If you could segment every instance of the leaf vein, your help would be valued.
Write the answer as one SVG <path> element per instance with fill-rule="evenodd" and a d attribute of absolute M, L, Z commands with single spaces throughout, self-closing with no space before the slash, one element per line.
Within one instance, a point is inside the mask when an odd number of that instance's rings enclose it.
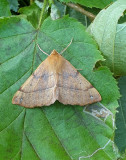
<path fill-rule="evenodd" d="M 24 110 L 24 108 L 13 121 L 8 124 L 10 125 L 8 125 L 3 129 L 0 131 L 0 133 L 4 131 L 6 129 L 16 120 L 17 120 L 17 118 L 21 115 Z"/>
<path fill-rule="evenodd" d="M 1 63 L 0 62 L 0 66 L 3 64 L 16 57 L 26 50 L 29 46 L 30 45 L 31 45 L 33 41 L 31 41 L 23 50 L 14 56 Z"/>
<path fill-rule="evenodd" d="M 54 130 L 47 117 L 45 112 L 43 112 L 45 111 L 41 109 L 42 112 L 44 113 L 47 120 L 52 130 L 56 136 L 60 143 L 62 147 L 65 151 L 69 158 L 70 156 L 71 160 L 73 160 L 73 159 L 69 154 L 63 145 L 62 142 Z"/>
<path fill-rule="evenodd" d="M 21 36 L 27 34 L 33 33 L 33 31 L 31 32 L 24 33 L 12 35 L 7 37 L 1 37 L 0 39 L 3 39 L 13 37 Z M 36 31 L 35 32 L 36 34 Z"/>
<path fill-rule="evenodd" d="M 31 70 L 31 66 L 30 69 L 26 72 L 15 82 L 3 91 L 0 93 L 0 96 L 2 94 L 11 87 L 15 84 L 24 76 Z"/>
<path fill-rule="evenodd" d="M 30 145 L 33 149 L 34 152 L 40 160 L 42 160 L 34 147 L 30 141 L 26 133 L 24 132 L 25 135 Z"/>

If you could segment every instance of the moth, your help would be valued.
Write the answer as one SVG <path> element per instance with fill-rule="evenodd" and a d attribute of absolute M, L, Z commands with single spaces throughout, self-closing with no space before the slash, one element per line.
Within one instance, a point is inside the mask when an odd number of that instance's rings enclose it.
<path fill-rule="evenodd" d="M 73 105 L 78 105 L 82 106 L 96 102 L 101 101 L 101 97 L 98 91 L 92 86 L 90 82 L 79 73 L 75 67 L 55 50 L 53 50 L 51 54 L 42 62 L 34 72 L 26 81 L 21 87 L 15 94 L 12 100 L 12 103 L 15 104 L 26 107 L 27 108 L 31 108 L 44 106 L 48 106 L 52 104 L 57 100 L 62 103 L 66 105 L 68 104 Z"/>

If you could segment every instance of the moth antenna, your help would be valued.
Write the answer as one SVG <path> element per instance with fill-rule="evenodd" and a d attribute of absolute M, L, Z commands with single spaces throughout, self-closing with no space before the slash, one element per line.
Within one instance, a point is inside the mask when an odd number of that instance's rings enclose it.
<path fill-rule="evenodd" d="M 49 56 L 49 54 L 43 51 L 37 43 L 37 45 L 38 47 L 40 51 L 41 51 L 48 56 Z"/>
<path fill-rule="evenodd" d="M 70 46 L 73 40 L 73 37 L 67 47 L 63 49 L 60 53 L 61 54 Z"/>

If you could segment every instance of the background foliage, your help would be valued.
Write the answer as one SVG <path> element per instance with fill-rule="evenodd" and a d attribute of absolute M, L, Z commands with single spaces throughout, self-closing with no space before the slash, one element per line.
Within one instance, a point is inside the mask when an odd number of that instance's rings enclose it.
<path fill-rule="evenodd" d="M 22 159 L 22 160 L 31 159 L 35 160 L 39 159 L 52 160 L 79 160 L 83 159 L 98 160 L 110 160 L 125 159 L 125 150 L 126 148 L 125 133 L 126 128 L 125 95 L 126 80 L 125 75 L 125 51 L 126 43 L 125 39 L 126 31 L 125 14 L 126 4 L 126 0 L 119 0 L 114 2 L 114 0 L 91 1 L 81 0 L 61 0 L 59 1 L 45 0 L 44 3 L 40 1 L 29 1 L 17 0 L 13 1 L 7 0 L 0 0 L 0 76 L 0 160 L 7 160 L 11 159 L 15 160 Z M 50 54 L 54 48 L 59 52 L 68 45 L 73 37 L 73 42 L 63 55 L 75 68 L 82 70 L 78 71 L 98 90 L 102 97 L 102 102 L 87 106 L 88 109 L 93 108 L 89 111 L 85 110 L 85 107 L 65 105 L 57 102 L 50 106 L 46 107 L 31 109 L 26 109 L 17 105 L 13 105 L 11 101 L 14 94 L 37 67 L 46 57 L 38 48 L 37 43 L 46 52 Z M 122 98 L 119 100 L 120 94 Z M 116 118 L 115 125 L 113 123 Z M 118 76 L 123 76 L 118 79 Z M 120 112 L 116 113 L 117 109 Z M 117 129 L 114 128 L 116 124 Z M 117 84 L 119 81 L 119 87 Z"/>

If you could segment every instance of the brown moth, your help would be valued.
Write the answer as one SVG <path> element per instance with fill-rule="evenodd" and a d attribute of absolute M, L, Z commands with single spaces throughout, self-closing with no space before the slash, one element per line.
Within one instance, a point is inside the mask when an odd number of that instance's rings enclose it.
<path fill-rule="evenodd" d="M 57 100 L 62 103 L 66 105 L 66 104 L 75 105 L 79 105 L 81 106 L 89 104 L 96 102 L 101 101 L 101 97 L 98 91 L 79 73 L 71 63 L 64 58 L 55 50 L 53 50 L 51 54 L 41 63 L 35 71 L 26 81 L 16 93 L 13 98 L 12 101 L 13 104 L 17 104 L 23 106 L 27 108 L 31 108 L 44 106 L 48 106 L 52 104 Z"/>

